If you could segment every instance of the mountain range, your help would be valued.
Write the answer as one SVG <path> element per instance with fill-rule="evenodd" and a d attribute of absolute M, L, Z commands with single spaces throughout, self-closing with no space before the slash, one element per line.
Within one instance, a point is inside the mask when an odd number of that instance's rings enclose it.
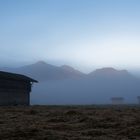
<path fill-rule="evenodd" d="M 88 74 L 83 73 L 67 65 L 59 66 L 55 66 L 42 61 L 37 62 L 37 63 L 17 68 L 1 68 L 1 70 L 11 72 L 22 74 L 29 76 L 39 81 L 39 83 L 34 85 L 34 87 L 31 96 L 31 100 L 32 104 L 93 104 L 110 103 L 110 98 L 113 97 L 123 97 L 126 99 L 126 103 L 136 103 L 136 97 L 140 95 L 140 79 L 136 77 L 131 74 L 126 70 L 117 70 L 113 68 L 110 67 L 106 68 L 97 69 Z"/>
<path fill-rule="evenodd" d="M 66 65 L 60 66 L 60 67 L 49 64 L 45 63 L 47 62 L 41 61 L 37 61 L 39 62 L 30 65 L 22 66 L 24 67 L 14 68 L 1 68 L 1 70 L 2 70 L 15 73 L 23 74 L 31 77 L 41 82 L 43 81 L 52 80 L 59 80 L 71 78 L 76 78 L 84 76 L 84 73 L 81 72 L 71 67 Z"/>
<path fill-rule="evenodd" d="M 129 77 L 134 78 L 134 76 L 130 74 L 127 70 L 117 70 L 113 68 L 109 67 L 98 69 L 95 70 L 88 74 L 82 73 L 81 71 L 77 70 L 72 67 L 67 65 L 57 66 L 52 65 L 47 63 L 43 61 L 39 61 L 33 64 L 24 66 L 17 68 L 0 68 L 0 70 L 5 71 L 22 74 L 29 76 L 41 82 L 52 80 L 60 80 L 69 79 L 86 78 L 120 78 Z"/>

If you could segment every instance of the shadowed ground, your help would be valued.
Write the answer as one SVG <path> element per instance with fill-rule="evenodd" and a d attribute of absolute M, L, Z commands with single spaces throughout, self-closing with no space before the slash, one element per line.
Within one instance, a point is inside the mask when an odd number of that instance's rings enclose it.
<path fill-rule="evenodd" d="M 135 139 L 140 140 L 140 108 L 133 106 L 124 106 L 120 107 L 106 106 L 107 107 L 99 106 L 32 106 L 30 107 L 0 107 L 0 138 L 1 140 L 5 139 L 10 140 L 35 140 L 33 139 L 40 140 L 97 140 L 128 140 Z"/>

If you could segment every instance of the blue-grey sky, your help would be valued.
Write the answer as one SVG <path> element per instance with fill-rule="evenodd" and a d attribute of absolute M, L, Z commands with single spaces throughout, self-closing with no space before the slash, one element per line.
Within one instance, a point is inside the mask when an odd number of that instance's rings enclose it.
<path fill-rule="evenodd" d="M 89 71 L 97 67 L 106 67 L 110 66 L 118 68 L 140 68 L 140 0 L 0 0 L 0 62 L 1 66 L 12 66 L 33 63 L 39 60 L 43 60 L 49 63 L 58 65 L 67 64 L 71 65 L 84 71 Z"/>

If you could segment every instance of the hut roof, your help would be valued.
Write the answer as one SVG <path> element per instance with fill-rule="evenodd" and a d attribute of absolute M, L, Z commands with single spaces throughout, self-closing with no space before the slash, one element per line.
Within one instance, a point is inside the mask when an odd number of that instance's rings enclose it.
<path fill-rule="evenodd" d="M 22 81 L 26 81 L 35 82 L 39 82 L 31 78 L 24 75 L 12 73 L 8 72 L 0 71 L 0 79 L 10 79 Z"/>

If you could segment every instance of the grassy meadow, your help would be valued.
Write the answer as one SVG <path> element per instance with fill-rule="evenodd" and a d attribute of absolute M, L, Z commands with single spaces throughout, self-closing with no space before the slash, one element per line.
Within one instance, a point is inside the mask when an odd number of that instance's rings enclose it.
<path fill-rule="evenodd" d="M 0 140 L 129 140 L 133 139 L 138 140 L 140 139 L 140 108 L 137 106 L 104 106 L 106 107 L 100 106 L 96 106 L 41 106 L 19 107 L 0 107 Z"/>

